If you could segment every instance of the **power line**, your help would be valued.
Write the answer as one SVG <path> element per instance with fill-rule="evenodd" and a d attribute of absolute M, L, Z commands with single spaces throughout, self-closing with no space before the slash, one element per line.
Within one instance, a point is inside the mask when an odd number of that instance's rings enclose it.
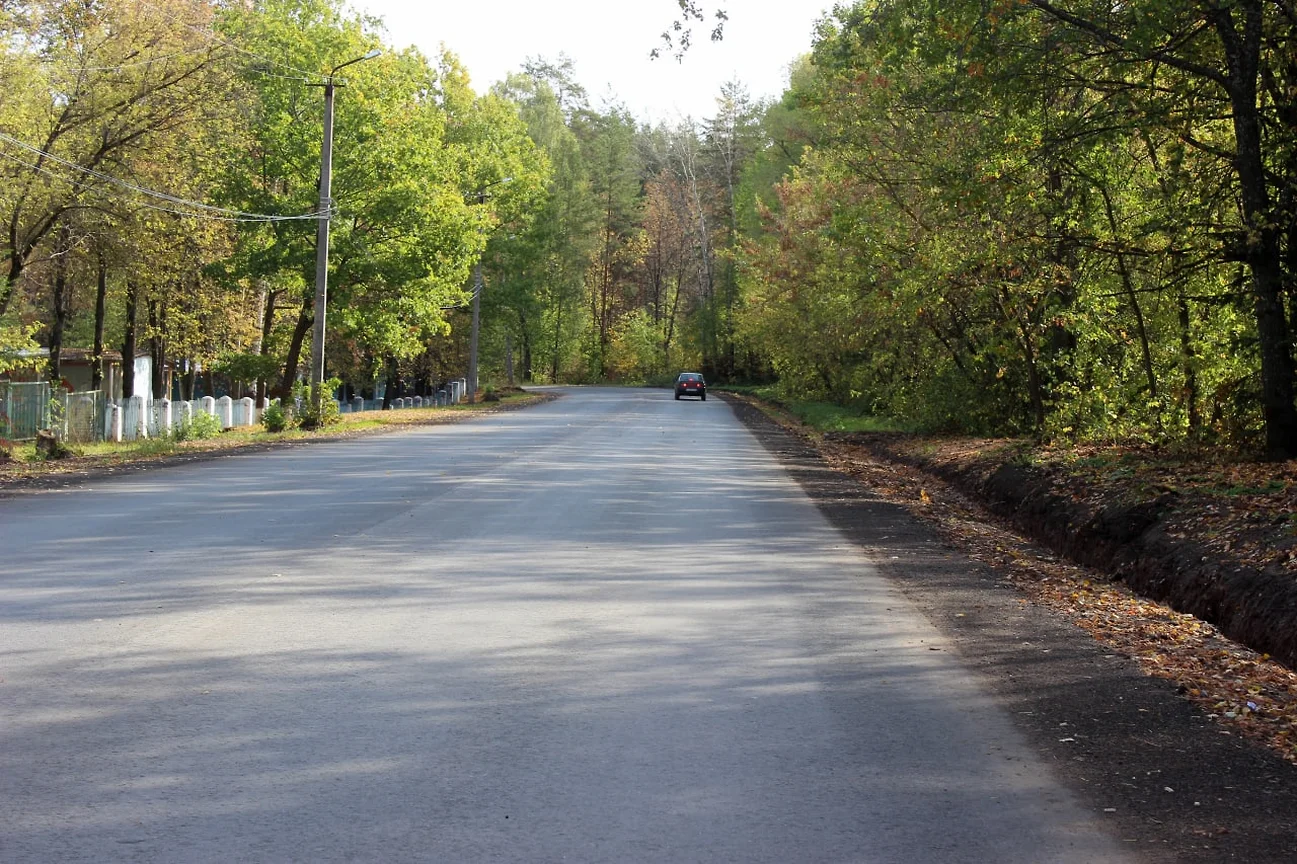
<path fill-rule="evenodd" d="M 82 66 L 77 67 L 77 71 L 112 72 L 118 72 L 128 69 L 151 65 L 166 60 L 181 56 L 197 53 L 209 49 L 213 40 L 209 39 L 207 43 L 200 46 L 170 53 L 131 63 L 124 63 L 116 65 L 104 65 Z"/>
<path fill-rule="evenodd" d="M 140 206 L 157 211 L 180 216 L 218 221 L 245 223 L 293 221 L 316 221 L 325 215 L 333 216 L 332 209 L 300 215 L 289 216 L 249 213 L 221 208 L 147 189 L 105 174 L 78 166 L 0 133 L 0 139 L 17 143 L 25 149 L 42 154 L 58 163 L 80 170 L 106 182 L 111 182 L 137 193 L 152 196 L 180 206 L 191 207 L 201 212 L 194 212 L 141 202 Z M 88 183 L 63 176 L 44 166 L 24 160 L 14 155 L 0 150 L 0 156 L 50 177 L 78 188 L 93 190 L 98 188 Z"/>
<path fill-rule="evenodd" d="M 36 147 L 4 133 L 0 131 L 0 140 L 18 147 L 28 152 L 39 155 L 61 165 L 108 183 L 119 186 L 135 193 L 228 218 L 262 221 L 284 221 L 319 218 L 319 213 L 312 216 L 279 216 L 251 213 L 224 208 L 150 189 L 93 169 L 78 164 Z"/>
<path fill-rule="evenodd" d="M 327 211 L 321 211 L 296 217 L 263 217 L 253 214 L 243 217 L 232 217 L 186 211 L 141 201 L 137 203 L 139 207 L 177 216 L 223 222 L 242 223 L 255 223 L 271 221 L 316 220 Z M 100 188 L 84 182 L 71 179 L 58 174 L 42 166 L 28 162 L 0 150 L 0 156 L 64 183 L 79 188 L 96 191 Z"/>
<path fill-rule="evenodd" d="M 151 65 L 182 56 L 195 54 L 209 49 L 217 42 L 240 53 L 249 53 L 211 36 L 206 43 L 197 47 L 154 57 L 136 62 L 113 65 L 96 65 L 78 66 L 70 70 L 75 73 L 86 72 L 118 72 Z M 319 74 L 304 73 L 299 75 L 283 75 L 272 72 L 255 64 L 249 63 L 239 68 L 239 71 L 282 80 L 297 81 L 310 84 L 325 77 Z M 263 63 L 272 62 L 256 54 L 251 54 Z M 47 66 L 56 65 L 54 60 L 46 60 L 42 63 Z"/>
<path fill-rule="evenodd" d="M 480 293 L 479 289 L 475 286 L 469 293 L 469 297 L 463 302 L 459 304 L 439 307 L 441 310 L 445 311 L 466 308 L 470 306 L 472 302 Z"/>

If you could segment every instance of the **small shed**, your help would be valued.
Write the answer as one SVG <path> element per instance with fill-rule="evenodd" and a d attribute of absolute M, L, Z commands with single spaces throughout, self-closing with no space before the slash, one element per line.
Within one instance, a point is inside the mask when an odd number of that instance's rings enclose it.
<path fill-rule="evenodd" d="M 70 392 L 85 392 L 91 389 L 93 374 L 93 352 L 88 349 L 63 348 L 60 354 L 61 387 Z M 104 350 L 103 355 L 103 378 L 101 386 L 109 399 L 116 400 L 123 398 L 122 387 L 122 358 L 118 351 Z M 49 348 L 41 348 L 20 353 L 22 357 L 33 362 L 11 371 L 8 377 L 15 382 L 26 382 L 43 380 L 49 356 Z M 133 395 L 143 396 L 148 403 L 153 399 L 151 387 L 152 359 L 148 353 L 138 353 L 134 360 L 135 374 Z"/>

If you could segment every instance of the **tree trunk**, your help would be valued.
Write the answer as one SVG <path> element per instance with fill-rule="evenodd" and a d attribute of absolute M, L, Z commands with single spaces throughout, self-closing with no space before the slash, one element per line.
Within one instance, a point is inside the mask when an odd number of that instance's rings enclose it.
<path fill-rule="evenodd" d="M 394 357 L 389 356 L 384 359 L 384 373 L 385 381 L 384 394 L 382 404 L 382 410 L 389 410 L 394 396 L 394 392 L 398 386 L 397 371 L 397 365 Z"/>
<path fill-rule="evenodd" d="M 506 341 L 505 352 L 506 358 L 505 362 L 506 370 L 506 378 L 508 386 L 513 387 L 515 377 L 513 348 L 512 333 L 507 331 L 505 335 Z"/>
<path fill-rule="evenodd" d="M 1198 404 L 1199 398 L 1195 353 L 1191 338 L 1191 321 L 1189 304 L 1182 291 L 1177 300 L 1181 350 L 1181 359 L 1183 374 L 1183 380 L 1181 400 L 1187 411 L 1188 432 L 1192 436 L 1198 433 L 1201 423 Z"/>
<path fill-rule="evenodd" d="M 560 352 L 562 315 L 563 308 L 561 295 L 559 295 L 556 301 L 555 333 L 553 354 L 551 360 L 551 384 L 558 384 L 559 350 Z"/>
<path fill-rule="evenodd" d="M 52 295 L 53 315 L 49 339 L 49 353 L 48 376 L 53 386 L 60 386 L 61 378 L 61 355 L 64 334 L 69 313 L 69 291 L 67 283 L 68 259 L 70 252 L 70 230 L 65 223 L 60 229 L 56 241 L 54 255 L 54 271 Z"/>
<path fill-rule="evenodd" d="M 306 298 L 303 302 L 293 333 L 285 363 L 283 376 L 278 395 L 283 399 L 287 399 L 291 394 L 293 384 L 296 378 L 297 370 L 305 337 L 312 327 L 313 321 L 313 298 Z"/>
<path fill-rule="evenodd" d="M 148 306 L 148 313 L 150 333 L 151 381 L 151 388 L 154 400 L 169 397 L 165 390 L 165 377 L 164 373 L 165 359 L 165 352 L 162 331 L 165 326 L 165 309 L 162 305 L 162 301 L 155 299 L 150 299 Z"/>
<path fill-rule="evenodd" d="M 668 324 L 663 343 L 664 359 L 664 365 L 669 373 L 671 370 L 671 347 L 674 337 L 674 333 L 681 293 L 681 288 L 684 277 L 684 270 L 678 270 L 675 277 L 675 288 L 667 320 Z"/>
<path fill-rule="evenodd" d="M 521 381 L 528 382 L 532 380 L 532 349 L 529 331 L 524 318 L 521 329 Z"/>
<path fill-rule="evenodd" d="M 271 293 L 265 280 L 260 278 L 257 282 L 257 302 L 258 318 L 262 323 L 253 342 L 250 353 L 260 356 L 264 356 L 263 346 L 265 342 L 264 322 L 266 311 Z M 264 396 L 265 382 L 263 378 L 258 378 L 251 382 L 252 395 L 258 407 L 263 407 L 265 398 Z"/>
<path fill-rule="evenodd" d="M 1032 349 L 1028 335 L 1024 333 L 1023 340 L 1024 356 L 1026 360 L 1028 377 L 1029 397 L 1032 410 L 1034 430 L 1039 433 L 1044 430 L 1046 418 L 1042 380 L 1040 375 L 1035 353 Z"/>
<path fill-rule="evenodd" d="M 1242 209 L 1248 239 L 1245 257 L 1252 276 L 1253 297 L 1261 364 L 1262 401 L 1267 449 L 1273 456 L 1297 456 L 1297 408 L 1294 404 L 1294 374 L 1286 313 L 1283 302 L 1285 288 L 1278 226 L 1271 205 L 1262 150 L 1262 133 L 1257 93 L 1263 10 L 1259 0 L 1241 0 L 1238 5 L 1244 20 L 1241 34 L 1235 29 L 1232 10 L 1228 6 L 1215 9 L 1209 14 L 1225 49 L 1236 146 L 1235 166 L 1239 181 Z"/>
<path fill-rule="evenodd" d="M 1001 315 L 1006 322 L 1012 321 L 1017 330 L 1017 335 L 1028 377 L 1028 392 L 1035 432 L 1039 433 L 1044 430 L 1046 418 L 1044 383 L 1039 367 L 1039 354 L 1033 341 L 1030 320 L 1025 321 L 1009 313 L 1009 300 L 1007 287 L 1002 285 L 1000 289 L 1001 295 L 998 303 Z"/>
<path fill-rule="evenodd" d="M 1134 317 L 1142 354 L 1142 361 L 1150 396 L 1156 400 L 1158 393 L 1157 381 L 1145 321 L 1124 252 L 1118 251 L 1116 257 L 1120 278 Z M 1105 205 L 1106 216 L 1113 235 L 1113 243 L 1120 247 L 1121 241 L 1118 236 L 1119 226 L 1115 210 L 1108 190 L 1105 185 L 1101 190 Z"/>
<path fill-rule="evenodd" d="M 108 277 L 106 260 L 101 248 L 98 255 L 92 364 L 91 368 L 91 390 L 98 390 L 102 387 L 104 363 L 104 331 L 106 312 L 107 286 Z"/>
<path fill-rule="evenodd" d="M 23 265 L 15 253 L 11 253 L 9 271 L 5 279 L 0 279 L 0 315 L 4 314 L 7 310 L 13 294 L 13 287 L 22 273 Z"/>
<path fill-rule="evenodd" d="M 138 345 L 135 326 L 140 299 L 140 284 L 133 279 L 127 279 L 126 284 L 126 323 L 122 338 L 122 399 L 128 399 L 135 395 L 135 352 Z"/>
<path fill-rule="evenodd" d="M 259 355 L 264 357 L 269 355 L 270 347 L 270 336 L 273 330 L 274 319 L 276 308 L 277 292 L 268 290 L 264 303 L 260 337 L 257 344 L 257 351 Z M 258 408 L 265 408 L 269 397 L 268 389 L 269 385 L 268 379 L 262 377 L 257 382 Z"/>

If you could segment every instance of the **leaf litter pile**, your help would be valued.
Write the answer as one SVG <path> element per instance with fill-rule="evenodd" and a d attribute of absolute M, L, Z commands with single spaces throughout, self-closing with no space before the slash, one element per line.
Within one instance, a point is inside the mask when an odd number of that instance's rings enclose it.
<path fill-rule="evenodd" d="M 1068 562 L 1016 534 L 981 505 L 934 475 L 849 440 L 850 436 L 819 436 L 784 414 L 773 418 L 811 441 L 829 465 L 848 474 L 937 528 L 944 540 L 1009 580 L 1023 595 L 1019 603 L 1035 603 L 1059 613 L 1117 654 L 1134 658 L 1145 673 L 1175 682 L 1179 693 L 1196 704 L 1219 725 L 1222 734 L 1243 736 L 1266 745 L 1297 765 L 1297 672 L 1222 635 L 1213 625 L 1137 595 L 1099 572 Z M 1229 553 L 1253 567 L 1280 565 L 1297 580 L 1297 462 L 1206 466 L 1201 460 L 1155 461 L 1127 451 L 1080 451 L 1036 452 L 1072 494 L 1098 496 L 1097 501 L 1128 499 L 1135 486 L 1156 491 L 1174 488 L 1180 504 L 1168 518 L 1168 530 Z M 1020 443 L 918 437 L 889 442 L 889 449 L 903 447 L 929 464 L 1003 458 L 1007 448 L 1020 449 Z"/>

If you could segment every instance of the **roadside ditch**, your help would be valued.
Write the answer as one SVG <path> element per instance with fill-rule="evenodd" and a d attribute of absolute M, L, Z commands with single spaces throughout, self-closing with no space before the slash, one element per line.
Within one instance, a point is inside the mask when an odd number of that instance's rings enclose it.
<path fill-rule="evenodd" d="M 1147 861 L 1297 861 L 1297 764 L 1284 727 L 1297 705 L 1297 674 L 1231 641 L 1194 617 L 1139 598 L 1102 571 L 1080 565 L 1013 532 L 960 486 L 891 453 L 834 436 L 813 437 L 783 417 L 778 421 L 746 399 L 721 394 L 753 434 L 780 461 L 831 522 L 866 553 L 952 641 L 968 665 L 980 673 L 1042 756 L 1087 805 L 1113 823 L 1113 833 Z M 1001 475 L 996 488 L 1012 489 L 1007 475 Z"/>

